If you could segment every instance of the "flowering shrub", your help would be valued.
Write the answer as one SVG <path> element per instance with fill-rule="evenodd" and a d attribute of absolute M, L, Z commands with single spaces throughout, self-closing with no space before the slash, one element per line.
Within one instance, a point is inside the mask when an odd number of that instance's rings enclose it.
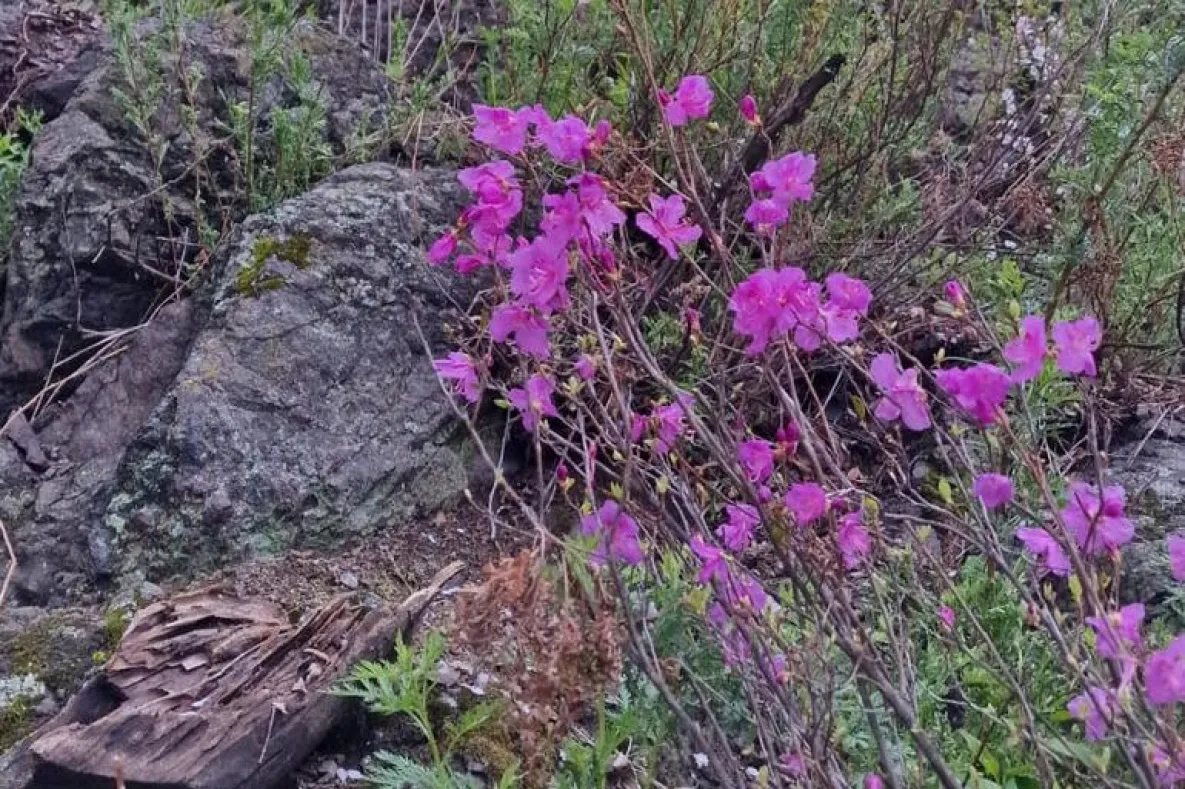
<path fill-rule="evenodd" d="M 786 262 L 785 237 L 813 200 L 818 159 L 793 151 L 754 166 L 743 203 L 710 215 L 694 138 L 716 102 L 709 80 L 693 73 L 670 91 L 651 85 L 671 151 L 665 166 L 625 178 L 630 140 L 593 114 L 552 119 L 541 107 L 474 107 L 472 139 L 492 160 L 458 175 L 474 201 L 429 251 L 429 262 L 488 280 L 463 348 L 435 362 L 440 378 L 460 399 L 476 407 L 485 392 L 511 413 L 534 444 L 538 503 L 533 507 L 506 484 L 547 545 L 557 539 L 539 513 L 559 496 L 580 510 L 579 536 L 568 547 L 611 583 L 634 662 L 670 708 L 698 759 L 727 787 L 757 777 L 761 785 L 963 786 L 969 772 L 1017 785 L 1174 785 L 1185 773 L 1174 705 L 1185 699 L 1185 635 L 1157 648 L 1144 639 L 1144 606 L 1117 606 L 1114 581 L 1135 531 L 1122 490 L 1100 468 L 1063 480 L 1025 435 L 1027 389 L 1047 375 L 1088 390 L 1099 371 L 1100 323 L 1090 315 L 1051 323 L 1037 314 L 1017 320 L 1013 338 L 985 343 L 965 358 L 924 361 L 888 329 L 892 316 L 867 281 L 837 270 L 818 276 Z M 702 679 L 674 679 L 654 634 L 672 607 L 696 614 L 678 625 L 711 639 L 746 711 L 742 746 L 720 723 Z M 975 582 L 1005 604 L 982 610 L 968 602 L 970 570 L 946 565 L 935 531 L 992 574 Z M 674 355 L 656 352 L 639 326 L 657 310 L 683 316 L 683 339 Z M 965 285 L 950 280 L 943 292 L 956 320 L 992 337 Z M 934 496 L 904 466 L 919 445 L 944 464 Z M 1063 674 L 1060 688 L 1041 687 L 1017 660 L 1018 650 Z M 658 608 L 673 562 L 683 568 L 687 594 Z M 744 126 L 762 132 L 757 103 L 748 95 L 734 109 Z M 1169 543 L 1174 575 L 1185 577 L 1185 538 Z M 689 375 L 683 356 L 698 347 L 711 362 Z M 932 666 L 950 685 L 937 688 L 918 676 L 918 665 Z M 995 739 L 1009 741 L 1011 764 L 1001 768 Z"/>

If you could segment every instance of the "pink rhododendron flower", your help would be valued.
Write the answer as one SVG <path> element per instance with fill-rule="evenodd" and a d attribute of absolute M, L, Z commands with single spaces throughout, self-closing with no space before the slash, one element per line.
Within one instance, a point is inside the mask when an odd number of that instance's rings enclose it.
<path fill-rule="evenodd" d="M 1179 582 L 1185 581 L 1185 537 L 1178 535 L 1173 535 L 1167 538 L 1167 548 L 1170 561 L 1171 572 L 1175 580 Z"/>
<path fill-rule="evenodd" d="M 998 508 L 1011 502 L 1014 496 L 1014 489 L 1011 481 L 1007 476 L 996 473 L 985 473 L 978 476 L 973 483 L 973 491 L 985 508 L 990 510 Z"/>
<path fill-rule="evenodd" d="M 752 95 L 745 95 L 739 102 L 738 108 L 741 115 L 748 124 L 753 125 L 758 125 L 761 121 L 756 100 Z"/>
<path fill-rule="evenodd" d="M 458 181 L 482 202 L 489 204 L 500 204 L 510 200 L 510 195 L 521 190 L 513 165 L 505 160 L 498 160 L 475 167 L 463 169 L 458 173 Z"/>
<path fill-rule="evenodd" d="M 1141 627 L 1145 614 L 1145 608 L 1142 604 L 1134 603 L 1123 607 L 1118 611 L 1109 613 L 1101 617 L 1087 617 L 1086 622 L 1096 632 L 1096 647 L 1099 654 L 1105 658 L 1120 659 L 1138 652 L 1142 646 Z"/>
<path fill-rule="evenodd" d="M 540 229 L 545 236 L 565 244 L 579 237 L 583 229 L 583 217 L 579 197 L 570 191 L 563 194 L 548 194 L 543 196 L 542 203 L 546 211 L 540 225 Z"/>
<path fill-rule="evenodd" d="M 864 282 L 840 272 L 833 272 L 826 277 L 825 283 L 829 298 L 828 304 L 821 309 L 826 325 L 828 338 L 834 342 L 839 343 L 856 339 L 858 335 L 858 318 L 866 315 L 871 303 L 872 293 Z"/>
<path fill-rule="evenodd" d="M 1067 706 L 1067 710 L 1074 719 L 1084 722 L 1087 742 L 1094 742 L 1104 739 L 1114 712 L 1114 699 L 1110 691 L 1104 688 L 1095 687 L 1071 700 Z"/>
<path fill-rule="evenodd" d="M 431 265 L 440 265 L 446 262 L 456 252 L 458 241 L 455 230 L 450 229 L 435 242 L 431 245 L 428 255 L 428 260 Z"/>
<path fill-rule="evenodd" d="M 760 439 L 754 439 L 743 442 L 738 449 L 738 459 L 751 482 L 761 483 L 767 480 L 773 473 L 774 453 L 773 446 L 767 441 Z"/>
<path fill-rule="evenodd" d="M 980 363 L 966 369 L 952 368 L 938 370 L 935 375 L 938 386 L 956 401 L 980 426 L 985 427 L 995 423 L 1008 393 L 1011 382 L 1009 376 L 995 365 Z"/>
<path fill-rule="evenodd" d="M 951 607 L 943 605 L 938 610 L 937 615 L 942 626 L 945 631 L 949 632 L 953 631 L 955 625 L 956 617 L 955 611 Z"/>
<path fill-rule="evenodd" d="M 508 256 L 512 272 L 510 288 L 522 304 L 535 307 L 542 315 L 566 308 L 568 302 L 567 279 L 569 271 L 568 258 L 564 242 L 553 237 L 544 235 Z"/>
<path fill-rule="evenodd" d="M 490 265 L 490 261 L 486 258 L 476 255 L 468 254 L 464 254 L 458 256 L 455 262 L 456 271 L 461 274 L 468 274 L 482 267 Z"/>
<path fill-rule="evenodd" d="M 585 172 L 568 180 L 568 185 L 576 187 L 582 218 L 589 232 L 595 238 L 602 238 L 612 233 L 615 227 L 624 223 L 627 215 L 611 200 L 603 178 L 591 173 Z"/>
<path fill-rule="evenodd" d="M 702 234 L 702 228 L 685 220 L 685 206 L 682 196 L 677 194 L 664 198 L 653 194 L 649 196 L 650 212 L 637 215 L 636 220 L 638 227 L 657 241 L 672 259 L 678 259 L 679 247 L 698 241 Z"/>
<path fill-rule="evenodd" d="M 1069 375 L 1081 374 L 1093 378 L 1097 373 L 1094 357 L 1094 353 L 1101 343 L 1101 330 L 1098 321 L 1092 317 L 1085 317 L 1078 320 L 1059 322 L 1054 325 L 1052 333 L 1056 351 L 1056 363 L 1059 370 Z"/>
<path fill-rule="evenodd" d="M 725 506 L 728 518 L 726 522 L 717 529 L 717 535 L 728 549 L 735 552 L 744 551 L 750 544 L 755 530 L 760 520 L 759 514 L 756 508 L 751 505 L 743 504 L 730 504 Z"/>
<path fill-rule="evenodd" d="M 546 359 L 550 354 L 547 335 L 549 326 L 547 320 L 533 311 L 519 304 L 504 304 L 495 309 L 491 317 L 489 325 L 490 336 L 497 342 L 504 343 L 513 336 L 515 344 L 525 353 L 539 359 Z"/>
<path fill-rule="evenodd" d="M 883 353 L 874 358 L 870 366 L 870 375 L 883 394 L 874 406 L 874 414 L 882 421 L 891 422 L 900 418 L 906 428 L 916 431 L 924 430 L 931 425 L 927 404 L 927 395 L 918 381 L 918 370 L 912 368 L 902 372 L 895 355 Z"/>
<path fill-rule="evenodd" d="M 720 640 L 723 654 L 725 666 L 733 667 L 746 664 L 751 660 L 751 647 L 742 630 L 735 624 L 722 604 L 716 602 L 709 608 L 707 618 L 708 622 L 716 632 Z"/>
<path fill-rule="evenodd" d="M 701 562 L 700 570 L 697 576 L 697 582 L 706 585 L 718 581 L 725 581 L 729 575 L 728 565 L 723 551 L 707 542 L 700 534 L 694 534 L 689 541 L 692 552 Z"/>
<path fill-rule="evenodd" d="M 1006 344 L 1003 351 L 1004 358 L 1014 366 L 1012 381 L 1022 383 L 1035 379 L 1041 373 L 1047 353 L 1046 333 L 1044 319 L 1035 315 L 1024 318 L 1020 324 L 1020 331 L 1017 337 Z"/>
<path fill-rule="evenodd" d="M 609 120 L 601 119 L 595 126 L 593 132 L 592 143 L 594 147 L 599 147 L 604 145 L 610 138 L 612 134 L 612 126 Z"/>
<path fill-rule="evenodd" d="M 654 426 L 656 435 L 656 449 L 661 454 L 669 453 L 685 430 L 684 418 L 689 413 L 694 402 L 694 398 L 685 394 L 679 396 L 676 402 L 655 408 L 651 416 L 651 421 Z"/>
<path fill-rule="evenodd" d="M 778 653 L 767 657 L 763 652 L 760 656 L 760 662 L 762 670 L 767 676 L 779 685 L 784 685 L 788 684 L 790 678 L 788 670 L 787 660 L 784 654 Z"/>
<path fill-rule="evenodd" d="M 468 354 L 457 352 L 451 352 L 445 359 L 433 360 L 433 367 L 438 376 L 446 380 L 452 381 L 454 390 L 461 394 L 468 402 L 475 403 L 480 400 L 481 390 L 479 379 L 474 361 Z"/>
<path fill-rule="evenodd" d="M 750 176 L 750 187 L 758 194 L 769 193 L 774 200 L 788 208 L 794 203 L 809 201 L 813 196 L 813 177 L 818 163 L 813 155 L 794 152 L 777 159 L 766 162 L 759 171 Z"/>
<path fill-rule="evenodd" d="M 885 787 L 884 780 L 878 774 L 869 774 L 865 776 L 863 783 L 864 789 L 884 789 Z"/>
<path fill-rule="evenodd" d="M 1153 653 L 1145 662 L 1145 677 L 1146 697 L 1149 703 L 1155 705 L 1173 704 L 1185 700 L 1185 635 L 1180 635 L 1164 648 Z"/>
<path fill-rule="evenodd" d="M 1146 748 L 1149 760 L 1155 770 L 1160 786 L 1165 787 L 1176 787 L 1185 781 L 1185 754 L 1179 750 L 1175 758 L 1160 744 L 1156 744 Z"/>
<path fill-rule="evenodd" d="M 944 293 L 947 300 L 953 306 L 958 309 L 966 309 L 966 292 L 964 286 L 957 280 L 948 280 L 944 286 Z"/>
<path fill-rule="evenodd" d="M 1061 510 L 1060 514 L 1067 528 L 1081 549 L 1089 555 L 1098 556 L 1116 550 L 1134 537 L 1135 529 L 1134 523 L 1125 516 L 1125 492 L 1122 486 L 1105 486 L 1100 497 L 1098 489 L 1089 483 L 1078 481 L 1070 485 L 1066 507 Z"/>
<path fill-rule="evenodd" d="M 784 502 L 799 527 L 803 528 L 818 520 L 826 513 L 828 506 L 826 492 L 820 485 L 812 482 L 791 484 L 784 497 Z"/>
<path fill-rule="evenodd" d="M 577 374 L 582 380 L 587 381 L 593 378 L 596 373 L 596 364 L 592 357 L 585 355 L 581 355 L 575 363 L 574 368 Z"/>
<path fill-rule="evenodd" d="M 1024 544 L 1025 548 L 1039 560 L 1039 565 L 1043 571 L 1053 575 L 1065 577 L 1069 575 L 1071 568 L 1069 560 L 1062 548 L 1055 538 L 1044 529 L 1028 527 L 1022 527 L 1015 530 L 1016 537 Z"/>
<path fill-rule="evenodd" d="M 664 117 L 671 126 L 677 127 L 685 125 L 690 119 L 704 118 L 709 115 L 714 96 L 707 79 L 700 75 L 689 75 L 682 78 L 673 96 L 661 90 L 659 97 Z"/>
<path fill-rule="evenodd" d="M 842 516 L 839 521 L 836 535 L 837 543 L 845 568 L 850 570 L 859 566 L 871 551 L 871 537 L 863 522 L 863 514 L 861 510 L 857 509 Z"/>
<path fill-rule="evenodd" d="M 773 236 L 781 225 L 785 224 L 789 217 L 787 207 L 771 198 L 753 200 L 743 216 L 759 235 Z"/>
<path fill-rule="evenodd" d="M 779 270 L 762 269 L 755 272 L 735 289 L 730 300 L 730 309 L 735 313 L 733 327 L 735 332 L 751 337 L 746 353 L 753 355 L 760 353 L 771 341 L 793 331 L 795 342 L 808 352 L 820 346 L 824 328 L 819 302 L 821 290 L 820 285 L 808 281 L 803 270 L 794 266 Z"/>
<path fill-rule="evenodd" d="M 631 443 L 636 444 L 642 440 L 647 424 L 647 419 L 642 415 L 636 412 L 631 414 L 630 433 Z"/>
<path fill-rule="evenodd" d="M 778 429 L 775 436 L 776 440 L 775 454 L 784 459 L 795 455 L 801 438 L 801 433 L 796 423 L 790 422 Z"/>
<path fill-rule="evenodd" d="M 552 400 L 554 385 L 550 379 L 540 374 L 536 374 L 529 378 L 524 388 L 513 388 L 507 394 L 507 400 L 521 413 L 524 428 L 532 433 L 536 430 L 543 416 L 559 417 Z"/>
<path fill-rule="evenodd" d="M 784 774 L 791 778 L 797 779 L 807 777 L 807 765 L 805 760 L 801 753 L 797 751 L 792 751 L 783 755 L 779 762 L 779 767 Z"/>
<path fill-rule="evenodd" d="M 727 571 L 722 583 L 716 586 L 723 600 L 734 610 L 748 610 L 758 614 L 763 612 L 768 602 L 768 597 L 759 581 L 751 575 L 747 574 L 738 575 Z"/>
<path fill-rule="evenodd" d="M 600 541 L 589 560 L 595 566 L 602 566 L 612 560 L 629 565 L 639 565 L 644 559 L 644 553 L 639 540 L 639 528 L 637 522 L 625 512 L 615 500 L 606 500 L 597 511 L 581 518 L 581 532 L 586 536 L 600 535 Z"/>
<path fill-rule="evenodd" d="M 584 121 L 577 117 L 569 115 L 560 120 L 544 124 L 538 129 L 536 135 L 553 159 L 562 164 L 576 164 L 582 160 L 592 139 L 587 126 Z"/>
<path fill-rule="evenodd" d="M 512 155 L 520 153 L 525 146 L 528 128 L 534 117 L 533 111 L 513 111 L 507 108 L 473 104 L 473 112 L 476 122 L 472 138 L 476 141 L 485 144 L 499 152 Z"/>

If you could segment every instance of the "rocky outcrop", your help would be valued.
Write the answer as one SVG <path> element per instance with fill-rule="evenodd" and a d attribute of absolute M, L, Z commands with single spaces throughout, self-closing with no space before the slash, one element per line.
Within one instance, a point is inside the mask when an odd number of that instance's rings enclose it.
<path fill-rule="evenodd" d="M 468 301 L 459 284 L 424 264 L 423 246 L 457 214 L 460 195 L 452 172 L 439 170 L 414 173 L 381 163 L 345 169 L 305 195 L 242 222 L 212 262 L 208 284 L 198 300 L 168 306 L 134 336 L 126 351 L 94 372 L 62 407 L 0 441 L 0 514 L 9 525 L 23 558 L 14 593 L 26 605 L 82 598 L 94 580 L 117 574 L 123 580 L 193 575 L 250 556 L 298 546 L 318 547 L 428 514 L 455 499 L 467 484 L 466 463 L 456 438 L 456 424 L 426 356 L 417 323 L 430 345 L 443 346 L 442 325 L 457 299 Z"/>
<path fill-rule="evenodd" d="M 1179 416 L 1161 419 L 1150 415 L 1139 420 L 1131 432 L 1130 440 L 1111 452 L 1110 479 L 1123 485 L 1128 495 L 1128 509 L 1137 515 L 1137 538 L 1124 551 L 1124 564 L 1120 593 L 1125 602 L 1137 601 L 1152 603 L 1160 601 L 1179 586 L 1171 576 L 1165 538 L 1173 533 L 1185 535 L 1185 420 Z"/>
<path fill-rule="evenodd" d="M 355 134 L 381 121 L 387 107 L 388 83 L 379 67 L 349 43 L 320 28 L 302 24 L 283 45 L 286 56 L 302 52 L 308 77 L 297 85 L 290 76 L 300 69 L 261 71 L 250 47 L 248 23 L 228 14 L 185 25 L 180 50 L 164 47 L 154 19 L 140 25 L 125 46 L 144 49 L 139 77 L 155 86 L 141 95 L 131 87 L 110 40 L 61 113 L 36 136 L 31 161 L 15 203 L 12 238 L 0 316 L 0 413 L 6 413 L 42 384 L 56 354 L 61 359 L 83 345 L 84 332 L 134 326 L 146 318 L 164 294 L 181 288 L 204 263 L 209 240 L 247 212 L 248 183 L 260 189 L 266 173 L 275 171 L 273 130 L 285 112 L 308 122 L 320 136 L 300 148 L 323 146 L 326 153 L 342 153 Z M 254 121 L 251 161 L 254 177 L 247 180 L 244 142 L 233 133 L 235 113 L 246 107 Z"/>

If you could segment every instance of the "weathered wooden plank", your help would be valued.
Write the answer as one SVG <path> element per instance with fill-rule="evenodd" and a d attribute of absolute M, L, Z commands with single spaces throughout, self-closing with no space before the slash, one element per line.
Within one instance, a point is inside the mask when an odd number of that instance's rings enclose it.
<path fill-rule="evenodd" d="M 325 692 L 356 661 L 376 657 L 391 650 L 396 632 L 408 630 L 442 586 L 462 568 L 458 562 L 440 571 L 430 586 L 406 599 L 398 608 L 368 610 L 346 595 L 331 601 L 297 625 L 289 624 L 279 608 L 265 602 L 239 599 L 218 588 L 202 589 L 156 604 L 139 613 L 102 673 L 88 682 L 57 717 L 35 735 L 30 748 L 33 761 L 32 789 L 111 789 L 119 776 L 129 789 L 270 789 L 301 763 L 345 715 L 351 702 Z"/>

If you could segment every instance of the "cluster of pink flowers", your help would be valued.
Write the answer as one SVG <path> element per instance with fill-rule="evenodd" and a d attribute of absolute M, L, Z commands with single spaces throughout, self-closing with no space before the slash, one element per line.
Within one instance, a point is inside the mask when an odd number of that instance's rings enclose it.
<path fill-rule="evenodd" d="M 734 314 L 734 331 L 750 338 L 746 352 L 752 356 L 761 353 L 771 342 L 790 334 L 797 346 L 808 352 L 818 350 L 825 337 L 836 343 L 854 340 L 858 334 L 858 319 L 866 315 L 871 303 L 871 293 L 863 282 L 840 273 L 832 273 L 826 280 L 827 300 L 823 300 L 823 289 L 818 283 L 810 281 L 802 268 L 789 267 L 781 269 L 764 268 L 755 272 L 736 288 L 730 299 L 730 309 Z"/>
<path fill-rule="evenodd" d="M 640 531 L 637 523 L 615 500 L 606 500 L 597 511 L 581 518 L 581 533 L 586 536 L 597 536 L 598 544 L 589 561 L 596 566 L 603 566 L 611 560 L 628 565 L 638 565 L 646 558 L 639 537 Z"/>
<path fill-rule="evenodd" d="M 1018 383 L 1028 382 L 1036 378 L 1042 371 L 1046 358 L 1053 354 L 1058 369 L 1068 375 L 1083 375 L 1093 378 L 1097 373 L 1094 354 L 1101 342 L 1101 330 L 1097 320 L 1090 316 L 1072 321 L 1062 321 L 1054 324 L 1052 333 L 1054 342 L 1052 349 L 1048 346 L 1044 317 L 1032 315 L 1021 320 L 1018 336 L 1007 343 L 1004 349 L 1004 358 L 1013 365 L 1012 380 Z"/>
<path fill-rule="evenodd" d="M 753 200 L 746 212 L 745 218 L 758 234 L 771 236 L 788 221 L 790 210 L 795 202 L 808 202 L 814 194 L 813 180 L 817 164 L 813 155 L 794 152 L 780 158 L 766 162 L 761 169 L 750 175 L 750 185 L 753 195 Z"/>
<path fill-rule="evenodd" d="M 685 419 L 694 406 L 694 398 L 687 394 L 681 394 L 675 402 L 654 407 L 649 417 L 645 417 L 638 413 L 633 414 L 630 427 L 631 442 L 638 445 L 648 433 L 653 434 L 656 452 L 664 455 L 670 452 L 687 429 Z"/>
<path fill-rule="evenodd" d="M 1133 539 L 1136 525 L 1125 515 L 1125 492 L 1121 486 L 1104 486 L 1101 491 L 1097 487 L 1081 481 L 1071 483 L 1065 506 L 1059 512 L 1059 517 L 1077 546 L 1087 556 L 1099 556 L 1113 553 Z M 1068 576 L 1071 570 L 1069 559 L 1058 540 L 1044 528 L 1023 527 L 1016 530 L 1017 537 L 1038 560 L 1040 568 L 1051 575 Z"/>

